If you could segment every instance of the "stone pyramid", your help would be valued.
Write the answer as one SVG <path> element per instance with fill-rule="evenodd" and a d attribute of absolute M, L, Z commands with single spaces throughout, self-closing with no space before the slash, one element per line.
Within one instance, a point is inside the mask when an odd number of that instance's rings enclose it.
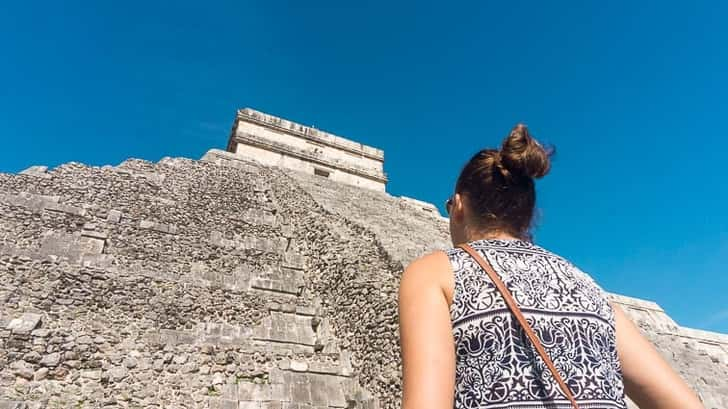
<path fill-rule="evenodd" d="M 260 164 L 226 151 L 212 150 L 201 161 L 168 157 L 156 163 L 130 159 L 117 166 L 93 167 L 71 162 L 49 171 L 37 166 L 19 174 L 0 175 L 0 408 L 224 408 L 255 409 L 399 408 L 401 392 L 397 318 L 397 290 L 403 266 L 426 251 L 450 246 L 446 221 L 430 206 L 383 192 L 338 183 L 322 177 Z M 708 408 L 728 408 L 728 336 L 678 327 L 655 303 L 614 295 L 669 361 L 698 392 Z"/>

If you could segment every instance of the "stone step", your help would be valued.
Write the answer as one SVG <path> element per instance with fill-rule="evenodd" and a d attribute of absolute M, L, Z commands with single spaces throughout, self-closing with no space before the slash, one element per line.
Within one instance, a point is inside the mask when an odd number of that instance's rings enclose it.
<path fill-rule="evenodd" d="M 271 311 L 270 316 L 265 318 L 257 327 L 253 329 L 252 338 L 256 340 L 276 343 L 300 345 L 309 348 L 313 352 L 316 341 L 316 335 L 313 326 L 313 317 L 306 315 L 301 315 L 279 311 Z"/>
<path fill-rule="evenodd" d="M 348 361 L 340 361 L 336 363 L 309 361 L 302 359 L 285 359 L 280 361 L 277 368 L 272 368 L 268 373 L 267 382 L 252 382 L 242 379 L 232 383 L 221 384 L 213 387 L 213 393 L 218 396 L 209 400 L 211 407 L 230 407 L 247 408 L 341 408 L 360 407 L 373 409 L 378 407 L 377 401 L 365 390 L 361 388 L 356 378 L 352 377 L 353 372 Z"/>
<path fill-rule="evenodd" d="M 234 214 L 229 217 L 233 220 L 241 221 L 247 224 L 261 226 L 267 226 L 274 227 L 278 225 L 278 219 L 272 209 L 254 208 L 249 208 L 240 214 Z"/>
<path fill-rule="evenodd" d="M 270 268 L 251 279 L 250 284 L 251 289 L 270 291 L 289 295 L 296 296 L 300 296 L 305 285 L 303 271 L 285 267 L 279 268 Z"/>
<path fill-rule="evenodd" d="M 27 193 L 12 194 L 0 193 L 0 202 L 7 203 L 16 206 L 26 208 L 35 212 L 50 211 L 64 213 L 82 217 L 87 215 L 86 210 L 78 207 L 60 203 L 60 196 L 52 196 Z"/>
<path fill-rule="evenodd" d="M 36 260 L 49 260 L 53 261 L 64 260 L 77 265 L 105 268 L 113 264 L 114 256 L 105 253 L 106 245 L 106 234 L 100 231 L 84 230 L 72 233 L 50 230 L 41 234 L 39 247 L 21 247 L 11 244 L 0 245 L 0 254 L 14 256 L 26 257 Z"/>
<path fill-rule="evenodd" d="M 325 350 L 326 343 L 334 342 L 333 335 L 327 320 L 322 320 L 316 316 L 317 310 L 312 306 L 298 306 L 291 304 L 282 304 L 273 302 L 269 306 L 270 315 L 266 317 L 256 326 L 252 328 L 244 326 L 208 322 L 199 324 L 195 328 L 188 330 L 159 329 L 146 335 L 151 343 L 166 345 L 199 345 L 206 344 L 243 346 L 251 350 L 259 350 L 277 354 L 296 353 L 314 354 L 317 350 L 327 354 L 334 354 L 339 352 L 332 348 Z"/>
<path fill-rule="evenodd" d="M 277 254 L 285 254 L 288 244 L 288 239 L 282 237 L 275 239 L 258 237 L 250 235 L 246 236 L 240 235 L 236 235 L 231 239 L 226 238 L 222 232 L 218 231 L 212 231 L 209 237 L 209 243 L 214 246 L 231 249 L 248 250 L 252 249 Z"/>

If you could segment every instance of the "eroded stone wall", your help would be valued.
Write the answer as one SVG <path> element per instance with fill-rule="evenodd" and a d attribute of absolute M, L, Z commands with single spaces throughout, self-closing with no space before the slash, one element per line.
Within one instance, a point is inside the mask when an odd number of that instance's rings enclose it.
<path fill-rule="evenodd" d="M 327 263 L 308 263 L 307 258 L 325 253 L 329 242 L 353 243 L 339 257 L 351 257 L 354 249 L 370 243 L 337 218 L 332 218 L 308 196 L 292 189 L 290 178 L 277 171 L 250 165 L 230 167 L 181 159 L 166 159 L 157 164 L 131 160 L 119 166 L 98 168 L 72 164 L 31 175 L 0 175 L 0 284 L 0 407 L 199 407 L 222 408 L 298 408 L 391 407 L 393 400 L 380 402 L 362 383 L 378 384 L 362 375 L 363 342 L 338 339 L 339 317 L 327 313 L 338 308 L 321 299 L 321 277 L 336 278 L 340 265 L 335 257 Z M 371 266 L 388 266 L 386 257 L 374 250 Z M 310 214 L 306 225 L 290 220 L 298 212 Z M 337 287 L 346 290 L 350 282 Z"/>

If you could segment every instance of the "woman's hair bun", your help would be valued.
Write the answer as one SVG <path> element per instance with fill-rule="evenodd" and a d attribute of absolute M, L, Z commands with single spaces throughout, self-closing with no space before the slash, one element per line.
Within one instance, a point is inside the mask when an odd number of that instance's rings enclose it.
<path fill-rule="evenodd" d="M 537 141 L 531 136 L 526 125 L 522 124 L 517 124 L 511 131 L 509 135 L 504 139 L 501 149 L 499 153 L 502 166 L 511 173 L 526 176 L 533 178 L 539 178 L 545 176 L 550 169 L 550 156 L 554 153 L 552 148 L 546 149 Z"/>

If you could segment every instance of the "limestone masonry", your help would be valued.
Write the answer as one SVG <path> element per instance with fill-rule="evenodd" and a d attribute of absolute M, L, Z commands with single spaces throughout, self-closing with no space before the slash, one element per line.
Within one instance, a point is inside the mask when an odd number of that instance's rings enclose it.
<path fill-rule="evenodd" d="M 227 150 L 243 157 L 253 158 L 263 164 L 292 169 L 329 178 L 335 181 L 384 192 L 387 179 L 383 171 L 383 151 L 325 132 L 247 108 L 238 111 L 229 140 Z"/>
<path fill-rule="evenodd" d="M 249 409 L 398 408 L 401 392 L 397 318 L 397 290 L 403 266 L 424 252 L 450 246 L 446 220 L 428 203 L 386 194 L 382 151 L 251 110 L 239 111 L 227 150 L 211 150 L 200 160 L 167 157 L 156 163 L 130 159 L 117 166 L 94 167 L 72 162 L 50 170 L 39 165 L 17 174 L 0 175 L 0 408 L 214 408 Z M 728 336 L 680 327 L 656 303 L 613 295 L 673 366 L 699 394 L 708 409 L 728 409 Z"/>

